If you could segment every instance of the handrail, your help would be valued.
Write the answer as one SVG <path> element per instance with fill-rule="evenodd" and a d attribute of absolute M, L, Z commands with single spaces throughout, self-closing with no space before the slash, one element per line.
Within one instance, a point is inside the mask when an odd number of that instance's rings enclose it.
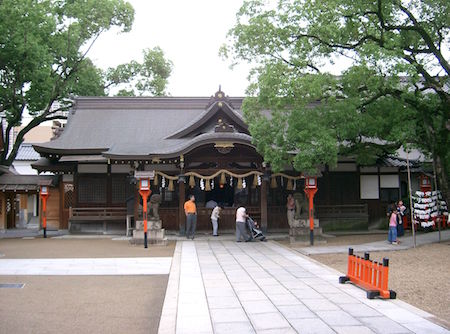
<path fill-rule="evenodd" d="M 127 208 L 125 207 L 98 207 L 96 208 L 70 208 L 69 213 L 69 217 L 81 217 L 88 216 L 105 217 L 122 216 L 126 216 Z"/>

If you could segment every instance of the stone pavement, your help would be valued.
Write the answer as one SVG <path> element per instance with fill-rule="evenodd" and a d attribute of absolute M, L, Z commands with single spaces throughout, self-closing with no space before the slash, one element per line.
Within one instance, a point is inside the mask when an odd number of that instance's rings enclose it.
<path fill-rule="evenodd" d="M 347 334 L 382 333 L 450 333 L 446 329 L 431 322 L 433 316 L 399 300 L 368 300 L 364 291 L 350 284 L 341 285 L 337 282 L 340 274 L 332 269 L 291 250 L 272 242 L 237 243 L 230 241 L 179 241 L 175 250 L 159 328 L 159 334 L 216 333 L 343 333 Z"/>
<path fill-rule="evenodd" d="M 0 259 L 0 275 L 165 275 L 169 274 L 172 257 L 137 257 L 135 258 L 85 258 L 43 259 Z"/>
<path fill-rule="evenodd" d="M 400 244 L 394 245 L 391 244 L 386 240 L 357 245 L 333 246 L 320 246 L 296 248 L 294 249 L 305 255 L 340 253 L 348 253 L 348 249 L 349 247 L 353 248 L 355 252 L 387 251 L 398 250 L 413 248 L 414 244 L 412 235 L 407 237 L 399 237 Z M 416 246 L 438 242 L 438 231 L 427 233 L 420 233 L 416 235 Z M 441 242 L 450 240 L 450 229 L 441 230 Z M 387 231 L 386 233 L 386 239 L 387 237 Z"/>

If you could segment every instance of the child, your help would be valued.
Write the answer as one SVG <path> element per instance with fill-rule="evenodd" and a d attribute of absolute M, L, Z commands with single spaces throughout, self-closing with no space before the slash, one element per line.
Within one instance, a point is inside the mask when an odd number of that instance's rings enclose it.
<path fill-rule="evenodd" d="M 393 244 L 398 244 L 397 241 L 397 211 L 395 205 L 391 207 L 391 211 L 389 219 L 389 226 L 388 241 Z"/>

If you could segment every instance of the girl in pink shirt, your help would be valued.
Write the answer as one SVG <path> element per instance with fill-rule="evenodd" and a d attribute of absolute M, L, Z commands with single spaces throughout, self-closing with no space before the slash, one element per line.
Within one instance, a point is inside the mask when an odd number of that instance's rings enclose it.
<path fill-rule="evenodd" d="M 393 244 L 397 244 L 397 210 L 395 206 L 391 206 L 391 211 L 389 219 L 389 226 L 388 241 Z"/>

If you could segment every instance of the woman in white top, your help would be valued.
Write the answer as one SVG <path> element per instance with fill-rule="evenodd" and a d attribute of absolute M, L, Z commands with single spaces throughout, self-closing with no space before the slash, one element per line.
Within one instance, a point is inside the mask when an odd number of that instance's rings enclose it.
<path fill-rule="evenodd" d="M 244 207 L 239 207 L 236 212 L 236 242 L 240 242 L 242 236 L 246 242 L 251 241 L 251 237 L 248 234 L 246 228 L 246 221 L 248 217 L 248 213 L 247 215 L 246 210 Z"/>
<path fill-rule="evenodd" d="M 213 236 L 218 236 L 218 220 L 220 217 L 220 213 L 222 208 L 220 206 L 216 205 L 213 210 L 211 216 L 211 220 L 213 228 Z"/>

